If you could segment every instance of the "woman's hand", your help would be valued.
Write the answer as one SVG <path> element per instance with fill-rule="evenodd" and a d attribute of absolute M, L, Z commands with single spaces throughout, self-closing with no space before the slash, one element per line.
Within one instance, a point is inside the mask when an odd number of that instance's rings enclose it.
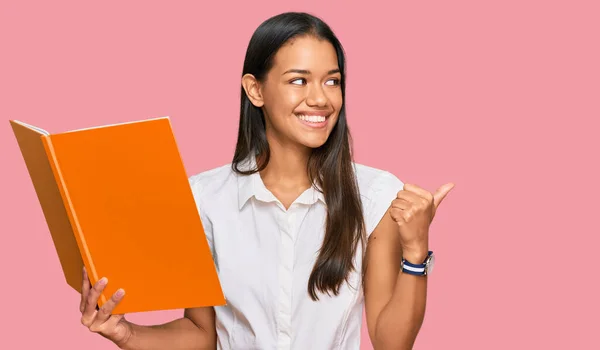
<path fill-rule="evenodd" d="M 115 343 L 117 346 L 122 347 L 128 340 L 131 336 L 132 332 L 130 323 L 125 320 L 124 315 L 112 315 L 112 311 L 122 299 L 124 295 L 124 291 L 120 288 L 101 308 L 97 309 L 97 303 L 100 295 L 107 283 L 107 278 L 100 279 L 92 288 L 87 273 L 84 266 L 83 273 L 83 282 L 80 306 L 80 310 L 82 314 L 81 323 L 91 331 L 99 334 Z"/>
<path fill-rule="evenodd" d="M 405 184 L 404 189 L 398 192 L 396 199 L 392 201 L 390 212 L 391 217 L 398 223 L 402 244 L 403 254 L 404 258 L 410 262 L 417 264 L 422 263 L 426 257 L 428 253 L 429 242 L 428 238 L 429 232 L 429 227 L 434 217 L 438 207 L 442 201 L 454 186 L 451 182 L 440 187 L 434 194 L 413 184 Z"/>

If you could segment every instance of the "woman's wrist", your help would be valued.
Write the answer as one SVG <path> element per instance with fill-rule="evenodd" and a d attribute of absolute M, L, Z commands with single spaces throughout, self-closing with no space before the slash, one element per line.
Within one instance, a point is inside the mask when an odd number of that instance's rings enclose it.
<path fill-rule="evenodd" d="M 428 254 L 429 251 L 427 247 L 416 247 L 414 248 L 403 248 L 402 254 L 402 258 L 409 262 L 409 263 L 416 264 L 422 264 L 425 260 L 427 258 Z"/>

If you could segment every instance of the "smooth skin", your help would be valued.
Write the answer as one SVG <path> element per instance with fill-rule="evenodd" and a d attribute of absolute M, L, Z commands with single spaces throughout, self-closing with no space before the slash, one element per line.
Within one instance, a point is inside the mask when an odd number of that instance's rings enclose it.
<path fill-rule="evenodd" d="M 324 144 L 337 121 L 343 102 L 339 81 L 341 77 L 334 48 L 330 43 L 308 36 L 296 38 L 282 47 L 276 55 L 274 65 L 262 83 L 249 74 L 242 77 L 242 84 L 251 102 L 263 110 L 266 121 L 266 132 L 271 152 L 271 159 L 266 169 L 260 174 L 266 187 L 288 208 L 295 199 L 311 185 L 305 170 L 311 150 Z M 369 335 L 376 350 L 412 348 L 423 321 L 426 303 L 427 277 L 404 274 L 399 271 L 402 257 L 413 263 L 422 263 L 429 249 L 429 227 L 439 205 L 454 186 L 450 183 L 442 186 L 433 194 L 413 184 L 405 184 L 370 237 L 366 252 L 365 303 Z M 116 292 L 106 304 L 96 311 L 98 298 L 105 285 L 103 278 L 92 288 L 85 272 L 80 309 L 82 313 L 81 322 L 92 331 L 105 337 L 123 349 L 216 349 L 215 313 L 212 307 L 186 309 L 182 318 L 161 325 L 141 326 L 127 321 L 123 315 L 112 315 L 112 310 L 125 296 Z M 326 128 L 314 129 L 304 124 L 298 119 L 297 114 L 309 114 L 315 112 L 329 115 Z"/>

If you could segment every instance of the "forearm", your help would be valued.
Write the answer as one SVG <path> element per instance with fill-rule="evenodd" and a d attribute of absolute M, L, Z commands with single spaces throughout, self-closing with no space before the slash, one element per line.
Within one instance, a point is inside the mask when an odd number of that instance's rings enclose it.
<path fill-rule="evenodd" d="M 402 349 L 412 349 L 412 348 L 423 322 L 426 306 L 427 280 L 427 276 L 416 276 L 399 272 L 392 295 L 387 303 L 381 311 L 377 319 L 375 333 L 375 338 L 373 343 L 375 350 Z"/>
<path fill-rule="evenodd" d="M 200 328 L 189 319 L 185 317 L 164 324 L 148 326 L 137 325 L 130 322 L 132 329 L 132 335 L 121 348 L 125 350 L 147 350 L 162 349 L 185 350 L 216 349 L 216 335 Z"/>
<path fill-rule="evenodd" d="M 401 349 L 411 350 L 424 320 L 427 292 L 427 276 L 417 276 L 400 271 L 402 257 L 412 264 L 419 264 L 427 259 L 429 243 L 429 227 L 439 205 L 455 184 L 449 183 L 432 193 L 413 184 L 404 184 L 403 188 L 392 202 L 388 211 L 389 215 L 385 215 L 371 234 L 367 248 L 365 284 L 368 288 L 365 289 L 367 316 L 370 336 L 376 350 Z M 380 239 L 375 243 L 376 238 Z"/>

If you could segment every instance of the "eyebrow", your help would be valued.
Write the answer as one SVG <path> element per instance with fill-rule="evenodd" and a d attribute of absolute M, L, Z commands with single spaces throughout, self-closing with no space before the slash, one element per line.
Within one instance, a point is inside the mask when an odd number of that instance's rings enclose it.
<path fill-rule="evenodd" d="M 281 74 L 283 75 L 291 73 L 295 73 L 309 75 L 312 73 L 308 70 L 300 69 L 290 69 Z M 340 69 L 334 69 L 327 72 L 328 76 L 329 75 L 337 73 L 340 73 Z"/>

